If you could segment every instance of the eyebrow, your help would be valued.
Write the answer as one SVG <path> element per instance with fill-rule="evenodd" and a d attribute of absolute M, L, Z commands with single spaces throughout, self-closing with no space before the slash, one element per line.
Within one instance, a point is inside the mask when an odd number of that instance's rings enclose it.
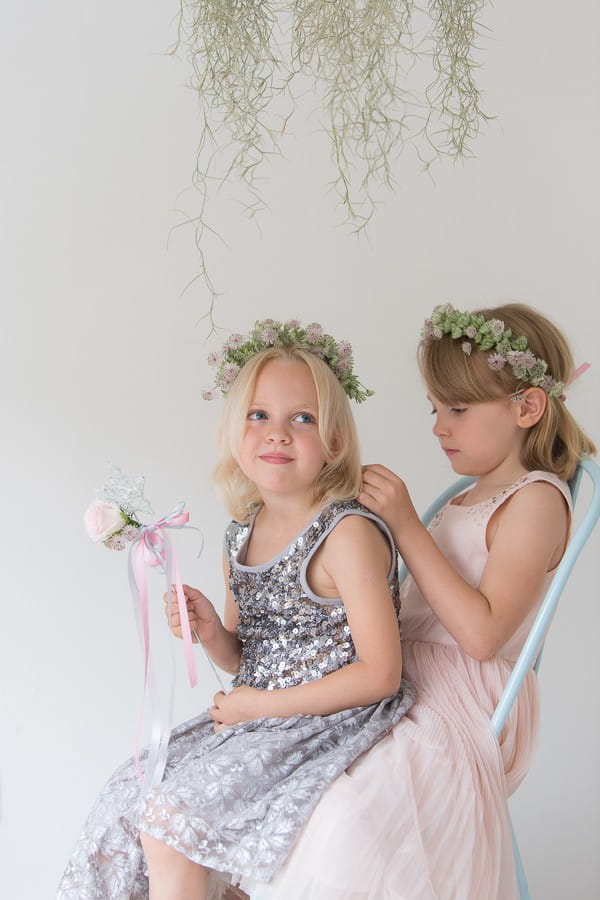
<path fill-rule="evenodd" d="M 307 410 L 315 413 L 318 409 L 318 405 L 313 405 L 312 403 L 303 401 L 295 402 L 293 401 L 288 404 L 289 409 L 297 411 Z M 269 403 L 261 402 L 259 399 L 251 401 L 248 408 L 254 408 L 258 407 L 263 408 L 268 408 Z"/>

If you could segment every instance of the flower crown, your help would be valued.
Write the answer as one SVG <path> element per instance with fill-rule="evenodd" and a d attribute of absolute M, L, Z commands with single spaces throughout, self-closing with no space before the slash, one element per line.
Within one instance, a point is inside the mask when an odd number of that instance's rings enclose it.
<path fill-rule="evenodd" d="M 459 311 L 449 304 L 436 306 L 430 318 L 426 320 L 421 332 L 422 340 L 438 340 L 447 334 L 453 339 L 466 338 L 461 345 L 464 353 L 470 355 L 474 345 L 480 351 L 494 350 L 487 358 L 489 368 L 493 371 L 498 371 L 508 364 L 517 380 L 542 388 L 550 397 L 561 398 L 566 384 L 554 379 L 547 371 L 548 366 L 545 360 L 539 358 L 530 350 L 525 336 L 514 336 L 510 329 L 505 329 L 503 320 L 497 319 L 485 319 L 483 315 Z"/>
<path fill-rule="evenodd" d="M 217 367 L 213 388 L 203 390 L 202 395 L 205 400 L 214 400 L 219 392 L 225 396 L 245 364 L 258 353 L 272 347 L 292 347 L 308 351 L 323 360 L 335 375 L 348 397 L 359 403 L 375 393 L 364 387 L 353 372 L 353 359 L 351 343 L 344 341 L 337 342 L 331 335 L 324 333 L 321 324 L 312 323 L 303 328 L 298 320 L 293 319 L 283 323 L 269 319 L 256 321 L 249 335 L 234 333 L 225 342 L 220 353 L 214 352 L 208 355 L 209 365 Z"/>

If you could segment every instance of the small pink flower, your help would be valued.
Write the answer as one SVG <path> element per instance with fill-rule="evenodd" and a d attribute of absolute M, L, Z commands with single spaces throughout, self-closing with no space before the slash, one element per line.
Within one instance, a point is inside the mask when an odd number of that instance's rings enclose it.
<path fill-rule="evenodd" d="M 296 329 L 300 327 L 300 320 L 296 319 L 291 319 L 287 321 L 286 320 L 285 326 L 286 328 L 291 330 Z"/>
<path fill-rule="evenodd" d="M 227 389 L 232 385 L 240 371 L 240 366 L 233 363 L 227 363 L 225 366 L 221 375 L 220 384 Z"/>
<path fill-rule="evenodd" d="M 461 345 L 462 350 L 465 354 L 470 355 L 472 350 L 472 346 L 470 342 L 466 341 L 463 341 Z"/>
<path fill-rule="evenodd" d="M 269 326 L 265 328 L 261 331 L 260 337 L 263 342 L 267 345 L 272 345 L 276 342 L 278 337 L 277 332 L 275 328 Z"/>
<path fill-rule="evenodd" d="M 339 341 L 337 348 L 338 354 L 340 358 L 347 358 L 352 356 L 352 345 L 347 341 Z"/>
<path fill-rule="evenodd" d="M 318 323 L 315 322 L 308 325 L 306 329 L 307 340 L 311 343 L 315 343 L 321 339 L 323 333 L 322 326 Z"/>
<path fill-rule="evenodd" d="M 212 352 L 208 355 L 207 360 L 209 365 L 215 367 L 220 363 L 221 359 L 221 354 L 216 352 Z"/>
<path fill-rule="evenodd" d="M 224 350 L 228 352 L 242 345 L 246 340 L 243 335 L 237 333 L 233 333 L 228 339 L 224 346 Z"/>
<path fill-rule="evenodd" d="M 132 525 L 126 525 L 121 531 L 105 540 L 103 543 L 109 549 L 116 551 L 121 551 L 125 549 L 127 545 L 134 541 L 140 528 Z"/>
<path fill-rule="evenodd" d="M 127 542 L 122 539 L 120 534 L 116 534 L 118 535 L 114 535 L 103 542 L 106 547 L 111 550 L 117 551 L 121 551 L 126 548 Z"/>
<path fill-rule="evenodd" d="M 350 359 L 346 358 L 341 358 L 338 362 L 335 367 L 336 374 L 341 374 L 348 371 L 351 371 L 352 367 L 352 363 Z"/>
<path fill-rule="evenodd" d="M 488 364 L 489 368 L 493 371 L 498 371 L 503 368 L 506 362 L 506 359 L 503 354 L 499 353 L 493 353 L 488 356 Z"/>
<path fill-rule="evenodd" d="M 124 527 L 126 520 L 120 508 L 115 503 L 109 503 L 99 500 L 93 500 L 84 515 L 84 526 L 89 537 L 96 542 L 100 542 L 105 540 L 113 535 Z"/>
<path fill-rule="evenodd" d="M 476 328 L 472 325 L 471 325 L 466 328 L 465 333 L 466 336 L 471 339 L 475 338 L 475 337 L 477 333 Z"/>
<path fill-rule="evenodd" d="M 529 369 L 536 363 L 537 359 L 531 350 L 527 350 L 523 351 L 509 351 L 507 354 L 507 359 L 511 365 L 525 369 Z"/>
<path fill-rule="evenodd" d="M 491 328 L 491 331 L 494 336 L 498 337 L 502 335 L 504 331 L 504 321 L 497 319 L 493 319 L 490 324 Z"/>
<path fill-rule="evenodd" d="M 530 350 L 526 350 L 524 353 L 521 364 L 526 368 L 531 368 L 537 363 L 537 359 L 534 353 Z"/>
<path fill-rule="evenodd" d="M 202 390 L 201 395 L 204 400 L 211 401 L 217 398 L 217 393 L 213 388 L 209 388 Z"/>

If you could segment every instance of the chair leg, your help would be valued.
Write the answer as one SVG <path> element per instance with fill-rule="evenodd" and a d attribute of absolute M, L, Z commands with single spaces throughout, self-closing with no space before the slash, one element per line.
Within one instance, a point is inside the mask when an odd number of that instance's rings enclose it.
<path fill-rule="evenodd" d="M 511 833 L 512 846 L 519 891 L 520 900 L 530 900 L 530 895 L 523 865 L 516 839 L 514 828 L 509 815 L 509 821 Z"/>

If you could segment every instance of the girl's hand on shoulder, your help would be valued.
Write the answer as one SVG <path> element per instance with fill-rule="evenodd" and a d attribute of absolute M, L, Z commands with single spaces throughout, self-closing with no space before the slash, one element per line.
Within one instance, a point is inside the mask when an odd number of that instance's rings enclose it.
<path fill-rule="evenodd" d="M 410 498 L 407 488 L 403 480 L 385 466 L 374 464 L 363 466 L 362 473 L 362 484 L 361 491 L 357 498 L 364 506 L 384 520 L 392 532 L 398 545 L 398 538 L 405 526 L 419 520 L 418 516 Z"/>
<path fill-rule="evenodd" d="M 191 632 L 195 631 L 202 642 L 211 640 L 215 635 L 220 625 L 220 619 L 212 604 L 204 594 L 194 588 L 184 584 L 183 591 L 185 597 Z M 164 593 L 165 613 L 170 629 L 176 637 L 182 638 L 182 629 L 177 597 L 175 590 L 171 591 L 171 609 L 169 618 L 168 594 Z"/>
<path fill-rule="evenodd" d="M 268 713 L 261 709 L 264 699 L 265 691 L 246 685 L 242 685 L 225 694 L 222 690 L 216 694 L 213 701 L 214 705 L 208 711 L 210 717 L 215 723 L 215 732 L 222 727 L 236 724 L 242 721 L 250 721 L 262 717 Z"/>

